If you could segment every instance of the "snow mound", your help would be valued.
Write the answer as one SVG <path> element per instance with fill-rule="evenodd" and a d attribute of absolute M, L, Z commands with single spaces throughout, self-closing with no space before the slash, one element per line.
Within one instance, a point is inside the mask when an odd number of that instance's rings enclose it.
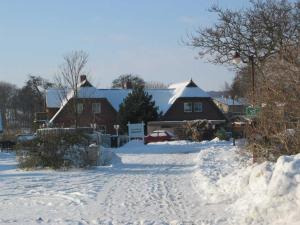
<path fill-rule="evenodd" d="M 0 172 L 3 173 L 8 173 L 12 171 L 15 171 L 17 167 L 17 162 L 15 161 L 15 157 L 16 157 L 15 153 L 11 153 L 1 152 L 0 150 Z"/>
<path fill-rule="evenodd" d="M 101 149 L 100 158 L 101 166 L 105 166 L 109 165 L 114 166 L 118 166 L 122 164 L 122 160 L 121 159 L 113 150 L 114 149 L 106 148 L 102 147 Z"/>
<path fill-rule="evenodd" d="M 278 159 L 276 163 L 267 162 L 247 168 L 244 172 L 241 171 L 237 173 L 238 177 L 242 178 L 239 182 L 239 188 L 236 190 L 236 194 L 240 197 L 232 207 L 241 207 L 241 212 L 249 215 L 242 219 L 250 224 L 256 224 L 260 221 L 264 221 L 263 224 L 300 224 L 300 154 L 293 156 L 283 156 Z"/>
<path fill-rule="evenodd" d="M 283 156 L 278 159 L 276 163 L 268 162 L 251 165 L 251 161 L 249 156 L 239 154 L 238 149 L 232 146 L 226 146 L 222 147 L 217 150 L 207 149 L 199 153 L 197 159 L 197 171 L 195 172 L 194 187 L 204 200 L 213 204 L 227 204 L 226 214 L 231 218 L 230 223 L 235 224 L 300 224 L 300 154 L 293 156 Z"/>

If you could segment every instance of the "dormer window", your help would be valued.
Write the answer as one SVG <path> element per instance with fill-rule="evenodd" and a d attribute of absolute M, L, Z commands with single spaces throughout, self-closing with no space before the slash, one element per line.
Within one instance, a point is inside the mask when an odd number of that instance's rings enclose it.
<path fill-rule="evenodd" d="M 185 102 L 184 105 L 184 112 L 192 112 L 193 105 L 192 102 Z"/>

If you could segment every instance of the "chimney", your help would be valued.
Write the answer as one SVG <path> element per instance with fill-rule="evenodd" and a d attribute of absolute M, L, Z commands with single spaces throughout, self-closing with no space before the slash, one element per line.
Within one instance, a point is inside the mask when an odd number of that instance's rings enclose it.
<path fill-rule="evenodd" d="M 82 82 L 86 80 L 87 79 L 86 75 L 80 75 L 80 82 Z"/>

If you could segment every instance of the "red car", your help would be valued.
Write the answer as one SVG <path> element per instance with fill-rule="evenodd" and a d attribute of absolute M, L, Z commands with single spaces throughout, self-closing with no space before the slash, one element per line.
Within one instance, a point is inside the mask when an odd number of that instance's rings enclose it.
<path fill-rule="evenodd" d="M 151 142 L 157 142 L 170 141 L 175 140 L 175 135 L 168 131 L 162 130 L 157 130 L 155 131 L 154 131 L 150 134 L 144 137 L 144 143 L 147 144 Z"/>

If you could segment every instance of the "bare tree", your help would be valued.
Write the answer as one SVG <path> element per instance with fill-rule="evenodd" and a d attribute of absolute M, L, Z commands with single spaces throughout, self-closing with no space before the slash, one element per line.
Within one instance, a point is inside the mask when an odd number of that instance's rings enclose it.
<path fill-rule="evenodd" d="M 23 87 L 19 88 L 12 84 L 3 82 L 0 82 L 0 111 L 3 122 L 6 132 L 10 132 L 13 133 L 21 129 L 25 129 L 32 130 L 34 126 L 35 113 L 44 111 L 45 101 L 45 89 L 52 85 L 52 84 L 40 76 L 28 75 L 28 78 Z"/>
<path fill-rule="evenodd" d="M 244 67 L 239 69 L 236 73 L 231 84 L 229 85 L 226 81 L 225 83 L 224 92 L 226 96 L 231 97 L 244 98 L 251 95 L 251 86 L 249 85 L 251 82 L 250 76 L 249 76 L 251 68 L 250 66 L 246 66 Z"/>
<path fill-rule="evenodd" d="M 207 56 L 211 56 L 210 61 L 214 63 L 231 63 L 233 54 L 237 51 L 244 58 L 254 57 L 256 66 L 269 56 L 279 52 L 282 47 L 287 47 L 293 45 L 293 43 L 300 41 L 300 0 L 295 3 L 291 3 L 286 0 L 252 0 L 250 8 L 238 11 L 227 9 L 222 9 L 216 6 L 211 8 L 211 12 L 216 13 L 218 17 L 218 23 L 211 27 L 202 29 L 200 28 L 193 34 L 189 38 L 188 45 L 197 48 L 201 57 Z"/>
<path fill-rule="evenodd" d="M 276 160 L 279 155 L 286 154 L 296 154 L 300 152 L 300 87 L 300 46 L 295 46 L 289 50 L 286 48 L 283 54 L 286 56 L 283 58 L 279 55 L 273 57 L 268 59 L 262 71 L 267 80 L 259 91 L 260 99 L 262 103 L 261 111 L 254 127 L 250 128 L 249 137 L 248 137 L 250 145 L 255 146 L 256 156 Z"/>
<path fill-rule="evenodd" d="M 161 89 L 168 88 L 168 85 L 165 84 L 161 82 L 157 81 L 149 81 L 145 83 L 145 88 L 148 89 Z"/>
<path fill-rule="evenodd" d="M 60 70 L 59 74 L 55 78 L 57 84 L 59 88 L 66 90 L 61 93 L 63 102 L 67 102 L 72 99 L 70 107 L 74 122 L 74 125 L 77 129 L 78 125 L 78 90 L 80 82 L 80 76 L 85 74 L 85 68 L 88 61 L 88 54 L 83 51 L 74 51 L 64 56 L 64 63 L 60 66 Z"/>
<path fill-rule="evenodd" d="M 286 0 L 252 0 L 249 8 L 237 11 L 228 9 L 222 9 L 218 7 L 214 7 L 210 10 L 218 15 L 218 23 L 209 28 L 199 29 L 190 37 L 188 44 L 198 49 L 201 57 L 208 56 L 211 62 L 219 64 L 231 64 L 234 53 L 238 52 L 243 60 L 250 63 L 240 70 L 231 88 L 234 92 L 247 96 L 249 81 L 249 76 L 245 76 L 255 67 L 255 85 L 253 81 L 252 95 L 254 100 L 254 86 L 255 88 L 256 100 L 252 103 L 260 107 L 260 111 L 252 124 L 249 128 L 247 133 L 248 141 L 252 150 L 260 156 L 267 158 L 271 158 L 273 154 L 275 159 L 282 154 L 293 154 L 299 152 L 299 123 L 300 119 L 299 100 L 299 74 L 300 18 L 300 1 L 290 2 Z"/>
<path fill-rule="evenodd" d="M 12 107 L 12 100 L 17 91 L 17 87 L 15 85 L 1 81 L 0 84 L 0 112 L 3 122 L 3 127 L 6 127 L 7 125 L 7 116 L 9 112 Z"/>
<path fill-rule="evenodd" d="M 138 75 L 134 75 L 136 74 L 128 73 L 130 74 L 125 74 L 121 75 L 117 78 L 112 81 L 112 83 L 111 87 L 114 88 L 127 88 L 132 89 L 130 88 L 145 86 L 145 81 Z"/>

